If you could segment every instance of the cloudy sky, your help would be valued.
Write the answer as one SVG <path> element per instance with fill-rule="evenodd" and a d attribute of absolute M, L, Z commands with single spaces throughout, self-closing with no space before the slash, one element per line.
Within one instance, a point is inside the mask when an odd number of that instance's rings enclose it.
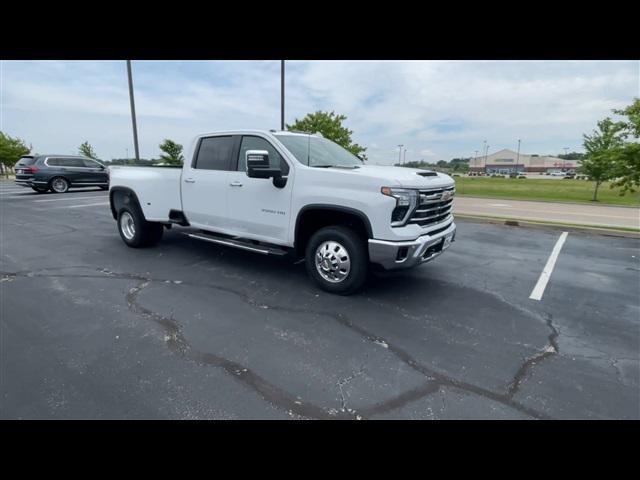
<path fill-rule="evenodd" d="M 366 147 L 370 163 L 389 164 L 398 160 L 398 143 L 407 146 L 406 160 L 435 160 L 474 155 L 486 138 L 491 151 L 517 147 L 517 139 L 522 139 L 522 153 L 562 154 L 564 146 L 580 152 L 582 135 L 594 128 L 597 120 L 611 114 L 611 109 L 623 107 L 640 95 L 640 61 L 411 61 L 288 61 L 286 81 L 286 122 L 316 110 L 334 110 L 347 116 L 346 125 L 354 131 L 354 141 Z M 133 148 L 125 61 L 2 61 L 0 69 L 0 130 L 28 141 L 40 153 L 76 153 L 79 143 L 89 141 L 102 159 L 120 158 L 133 152 Z M 150 158 L 159 156 L 158 144 L 166 137 L 188 146 L 191 137 L 202 132 L 241 128 L 264 129 L 279 128 L 280 70 L 279 61 L 135 61 L 133 69 L 141 157 Z"/>

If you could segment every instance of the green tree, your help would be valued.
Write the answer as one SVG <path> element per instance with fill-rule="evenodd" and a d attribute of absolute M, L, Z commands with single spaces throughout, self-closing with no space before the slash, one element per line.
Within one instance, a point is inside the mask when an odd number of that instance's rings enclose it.
<path fill-rule="evenodd" d="M 0 162 L 2 165 L 5 176 L 8 178 L 9 173 L 9 169 L 13 169 L 13 167 L 20 157 L 27 154 L 31 151 L 31 145 L 27 146 L 23 140 L 19 138 L 10 136 L 1 131 L 0 132 Z"/>
<path fill-rule="evenodd" d="M 610 179 L 615 175 L 614 170 L 615 164 L 614 159 L 615 153 L 623 144 L 623 140 L 622 133 L 625 126 L 620 122 L 614 122 L 608 117 L 598 122 L 598 129 L 593 131 L 591 135 L 583 135 L 583 144 L 586 151 L 585 158 L 582 160 L 580 170 L 585 173 L 596 182 L 592 200 L 597 202 L 597 195 L 599 186 L 605 181 Z"/>
<path fill-rule="evenodd" d="M 582 160 L 585 156 L 585 154 L 577 152 L 570 152 L 566 154 L 558 154 L 557 157 L 561 159 L 568 160 Z"/>
<path fill-rule="evenodd" d="M 160 145 L 159 148 L 165 153 L 160 155 L 160 158 L 162 162 L 172 165 L 182 165 L 184 161 L 184 157 L 182 154 L 183 146 L 169 139 L 165 139 Z"/>
<path fill-rule="evenodd" d="M 612 186 L 621 186 L 621 195 L 624 195 L 627 191 L 634 192 L 636 187 L 640 186 L 640 144 L 638 140 L 640 137 L 640 99 L 636 98 L 633 103 L 624 109 L 620 110 L 614 110 L 614 112 L 627 118 L 619 123 L 623 126 L 621 135 L 625 140 L 624 144 L 612 152 L 614 164 L 614 176 L 616 179 Z"/>
<path fill-rule="evenodd" d="M 86 157 L 94 159 L 98 159 L 98 157 L 96 153 L 91 144 L 87 141 L 86 141 L 80 145 L 78 149 L 79 154 Z"/>
<path fill-rule="evenodd" d="M 300 120 L 296 119 L 294 123 L 290 125 L 286 125 L 287 130 L 296 130 L 311 133 L 321 133 L 323 137 L 333 141 L 364 160 L 368 159 L 365 154 L 366 148 L 354 143 L 351 136 L 354 132 L 343 126 L 343 122 L 348 118 L 344 115 L 338 115 L 333 112 L 316 111 L 315 113 L 310 113 Z"/>

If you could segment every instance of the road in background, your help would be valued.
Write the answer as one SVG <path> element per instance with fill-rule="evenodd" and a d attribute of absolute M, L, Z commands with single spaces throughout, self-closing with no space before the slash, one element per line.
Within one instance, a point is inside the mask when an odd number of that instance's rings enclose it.
<path fill-rule="evenodd" d="M 454 213 L 467 215 L 492 216 L 506 218 L 514 218 L 574 224 L 583 224 L 607 227 L 618 227 L 640 229 L 640 208 L 593 205 L 512 200 L 492 198 L 485 198 L 457 195 L 454 201 Z"/>

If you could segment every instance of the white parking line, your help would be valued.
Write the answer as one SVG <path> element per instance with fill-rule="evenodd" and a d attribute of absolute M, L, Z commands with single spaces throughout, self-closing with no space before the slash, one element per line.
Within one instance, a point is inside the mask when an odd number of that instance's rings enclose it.
<path fill-rule="evenodd" d="M 94 203 L 78 205 L 68 205 L 57 207 L 52 207 L 53 209 L 68 208 L 79 208 L 103 205 L 101 206 L 109 205 L 109 202 L 101 202 L 99 203 Z"/>
<path fill-rule="evenodd" d="M 547 284 L 553 271 L 555 264 L 561 249 L 568 235 L 568 232 L 563 232 L 556 243 L 544 268 L 529 298 L 535 300 L 541 300 L 542 297 Z"/>

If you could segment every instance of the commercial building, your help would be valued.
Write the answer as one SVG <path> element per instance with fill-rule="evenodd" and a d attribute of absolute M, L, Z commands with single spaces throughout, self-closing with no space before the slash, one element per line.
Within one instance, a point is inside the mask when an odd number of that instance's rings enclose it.
<path fill-rule="evenodd" d="M 470 172 L 484 172 L 488 174 L 535 173 L 547 173 L 558 171 L 573 172 L 579 167 L 580 163 L 578 160 L 564 160 L 560 158 L 551 156 L 543 156 L 519 153 L 508 149 L 504 149 L 486 156 L 471 159 L 469 164 Z"/>

